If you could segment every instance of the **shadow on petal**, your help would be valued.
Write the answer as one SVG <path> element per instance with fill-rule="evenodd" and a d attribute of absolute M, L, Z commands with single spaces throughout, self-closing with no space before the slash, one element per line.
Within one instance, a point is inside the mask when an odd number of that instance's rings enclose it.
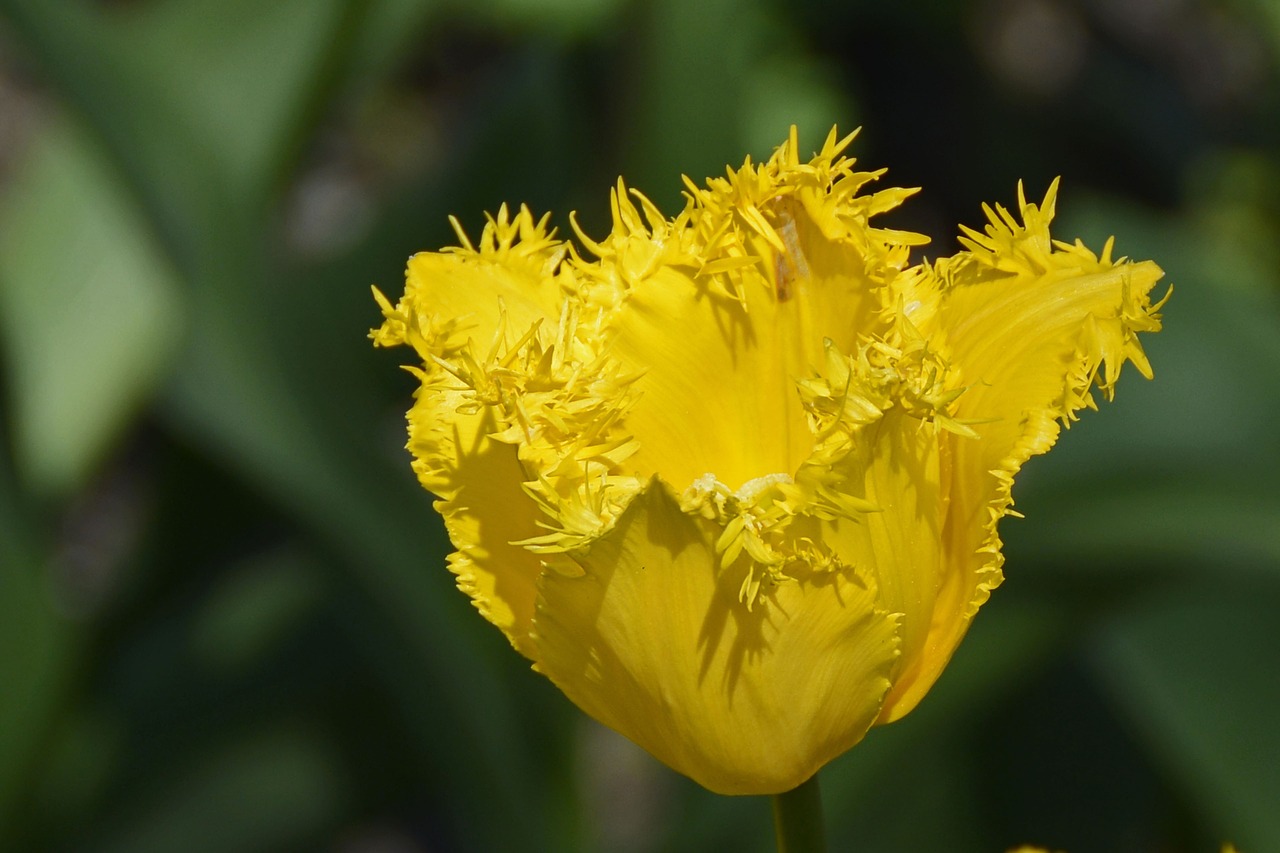
<path fill-rule="evenodd" d="M 578 578 L 548 571 L 540 583 L 534 631 L 538 668 L 584 711 L 638 743 L 665 763 L 714 791 L 729 794 L 775 793 L 794 787 L 862 737 L 878 713 L 898 651 L 897 620 L 876 607 L 874 588 L 861 587 L 834 573 L 830 579 L 784 582 L 758 601 L 752 613 L 738 599 L 741 577 L 720 577 L 713 524 L 684 514 L 664 483 L 654 480 L 635 499 L 610 533 L 573 556 L 584 571 Z"/>

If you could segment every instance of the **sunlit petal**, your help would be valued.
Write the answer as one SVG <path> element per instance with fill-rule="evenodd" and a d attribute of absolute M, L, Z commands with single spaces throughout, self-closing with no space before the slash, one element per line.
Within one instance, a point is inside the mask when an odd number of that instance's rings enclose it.
<path fill-rule="evenodd" d="M 808 779 L 820 766 L 859 741 L 878 713 L 896 655 L 895 619 L 876 606 L 876 589 L 857 578 L 835 572 L 776 587 L 767 605 L 748 611 L 738 599 L 739 576 L 719 570 L 713 524 L 688 517 L 662 483 L 655 480 L 631 505 L 610 534 L 574 556 L 585 572 L 580 578 L 549 572 L 543 578 L 536 622 L 538 667 L 582 708 L 712 790 L 733 795 L 785 791 Z"/>
<path fill-rule="evenodd" d="M 1050 239 L 1056 183 L 1041 204 L 991 209 L 985 231 L 964 230 L 965 252 L 909 268 L 908 252 L 924 238 L 872 223 L 913 191 L 869 188 L 881 172 L 856 172 L 834 130 L 814 157 L 802 162 L 795 131 L 772 157 L 688 188 L 685 209 L 671 219 L 619 180 L 611 195 L 612 231 L 597 241 L 576 230 L 582 249 L 560 242 L 525 210 L 493 217 L 478 243 L 412 259 L 405 294 L 396 306 L 375 290 L 385 323 L 371 334 L 378 345 L 409 344 L 421 360 L 409 369 L 421 384 L 409 420 L 409 447 L 420 482 L 436 494 L 455 550 L 449 563 L 479 610 L 579 706 L 713 791 L 774 794 L 795 787 L 879 723 L 891 722 L 912 709 L 942 672 L 978 609 L 1003 577 L 997 522 L 1010 511 L 1013 476 L 1030 456 L 1045 451 L 1097 387 L 1110 396 L 1124 360 L 1151 376 L 1137 334 L 1160 329 L 1150 292 L 1161 270 Z"/>

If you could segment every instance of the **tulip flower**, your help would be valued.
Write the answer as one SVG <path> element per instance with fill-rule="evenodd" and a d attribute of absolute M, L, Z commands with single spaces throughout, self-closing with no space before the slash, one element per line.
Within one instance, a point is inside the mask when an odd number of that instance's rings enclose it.
<path fill-rule="evenodd" d="M 1050 238 L 1057 181 L 1037 205 L 1018 192 L 1016 211 L 988 207 L 984 230 L 963 229 L 959 254 L 911 265 L 909 255 L 925 237 L 872 224 L 915 190 L 870 189 L 883 172 L 857 171 L 834 130 L 815 157 L 803 162 L 794 130 L 772 156 L 698 185 L 686 178 L 686 205 L 673 219 L 619 181 L 611 196 L 612 231 L 592 241 L 570 217 L 577 243 L 557 237 L 547 218 L 501 207 L 474 244 L 454 221 L 460 246 L 410 259 L 404 294 L 395 306 L 375 289 L 385 320 L 371 335 L 378 346 L 412 346 L 418 387 L 408 421 L 413 466 L 423 486 L 434 494 L 453 546 L 448 565 L 480 613 L 581 709 L 714 792 L 773 795 L 793 789 L 867 733 L 908 713 L 932 686 L 1003 573 L 998 521 L 1012 512 L 1012 478 L 1029 457 L 1047 451 L 1078 411 L 1111 394 L 1124 362 L 1151 377 L 1137 334 L 1161 327 L 1150 295 L 1161 269 Z"/>

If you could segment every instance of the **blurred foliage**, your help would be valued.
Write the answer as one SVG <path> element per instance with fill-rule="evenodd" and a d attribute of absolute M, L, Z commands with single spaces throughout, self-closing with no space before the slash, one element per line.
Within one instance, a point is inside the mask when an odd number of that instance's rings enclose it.
<path fill-rule="evenodd" d="M 1097 244 L 1114 232 L 1121 253 L 1157 259 L 1176 288 L 1163 333 L 1148 343 L 1157 381 L 1124 380 L 1118 400 L 1066 433 L 1053 454 L 1028 466 L 1016 495 L 1029 521 L 1006 525 L 1008 576 L 935 691 L 908 719 L 874 733 L 823 773 L 832 849 L 994 851 L 1029 841 L 1077 851 L 1208 851 L 1229 837 L 1249 853 L 1280 849 L 1280 621 L 1280 439 L 1280 6 L 1268 0 L 983 0 L 892 4 L 827 0 L 498 0 L 470 5 L 454 0 L 155 0 L 124 2 L 0 0 L 0 779 L 0 848 L 135 851 L 769 850 L 767 803 L 713 797 L 584 719 L 473 614 L 442 565 L 448 544 L 400 449 L 410 383 L 363 336 L 378 319 L 367 284 L 395 292 L 408 254 L 450 243 L 449 212 L 473 230 L 504 200 L 581 216 L 590 234 L 607 220 L 607 188 L 619 173 L 674 213 L 681 171 L 698 179 L 780 143 L 792 121 L 815 147 L 830 125 L 867 127 L 853 153 L 923 191 L 893 223 L 934 234 L 935 255 L 953 251 L 956 222 L 978 222 L 981 201 L 1010 201 L 1019 178 L 1033 195 L 1062 173 L 1059 236 Z"/>

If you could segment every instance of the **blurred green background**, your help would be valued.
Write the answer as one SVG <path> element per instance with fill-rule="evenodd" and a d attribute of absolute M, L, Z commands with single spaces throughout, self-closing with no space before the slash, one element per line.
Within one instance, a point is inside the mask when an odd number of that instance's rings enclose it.
<path fill-rule="evenodd" d="M 111 851 L 766 851 L 772 844 L 767 800 L 712 797 L 585 719 L 474 614 L 442 565 L 447 543 L 401 447 L 412 380 L 396 368 L 404 353 L 372 350 L 364 335 L 379 320 L 368 285 L 398 294 L 405 258 L 452 242 L 450 212 L 474 234 L 501 201 L 523 202 L 603 232 L 610 184 L 620 173 L 674 214 L 683 171 L 699 180 L 779 144 L 794 121 L 811 151 L 832 124 L 866 127 L 852 153 L 899 185 L 925 187 L 890 224 L 933 234 L 932 256 L 954 252 L 957 223 L 981 224 L 981 201 L 1012 202 L 1019 178 L 1034 198 L 1062 174 L 1057 235 L 1159 261 L 1176 287 L 1163 333 L 1147 343 L 1157 380 L 1122 379 L 1117 402 L 1082 418 L 1052 454 L 1029 464 L 1015 493 L 1028 521 L 1006 520 L 1007 576 L 945 676 L 916 713 L 870 737 L 823 773 L 832 850 L 997 852 L 1024 841 L 1086 851 L 1203 851 L 1231 838 L 1247 853 L 1280 851 L 1280 5 L 1266 0 L 1005 0 L 882 2 L 679 0 L 275 0 L 0 0 L 0 849 Z"/>

